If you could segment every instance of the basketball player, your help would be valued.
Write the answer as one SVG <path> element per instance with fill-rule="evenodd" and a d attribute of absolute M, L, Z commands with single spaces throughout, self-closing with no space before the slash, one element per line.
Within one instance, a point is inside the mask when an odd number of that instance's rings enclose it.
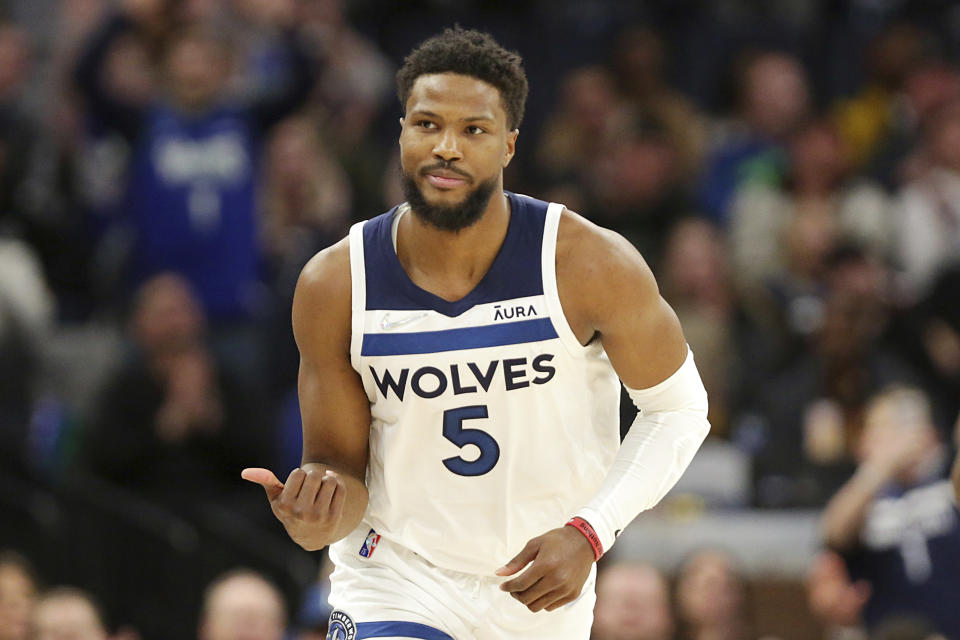
<path fill-rule="evenodd" d="M 265 469 L 245 469 L 243 476 L 264 486 L 273 511 L 296 542 L 311 551 L 332 543 L 330 638 L 515 639 L 588 638 L 593 615 L 595 562 L 613 543 L 616 535 L 641 511 L 654 505 L 678 479 L 708 431 L 706 395 L 674 313 L 660 296 L 652 274 L 630 243 L 558 205 L 503 191 L 502 173 L 513 157 L 528 88 L 520 58 L 481 33 L 454 28 L 423 43 L 408 56 L 397 77 L 403 112 L 399 145 L 407 202 L 352 229 L 348 238 L 317 255 L 303 270 L 293 305 L 293 327 L 301 354 L 299 392 L 304 425 L 304 459 L 283 484 Z M 621 446 L 618 433 L 618 399 L 621 379 L 642 411 Z"/>

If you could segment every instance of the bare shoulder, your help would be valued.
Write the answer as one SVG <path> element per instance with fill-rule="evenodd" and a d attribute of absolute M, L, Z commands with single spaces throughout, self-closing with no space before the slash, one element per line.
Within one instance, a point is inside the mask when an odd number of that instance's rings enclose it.
<path fill-rule="evenodd" d="M 301 289 L 308 294 L 318 291 L 327 291 L 332 288 L 340 288 L 349 291 L 350 285 L 350 261 L 349 238 L 345 237 L 339 241 L 314 255 L 302 269 L 297 285 L 299 294 Z"/>
<path fill-rule="evenodd" d="M 605 316 L 610 305 L 622 304 L 626 298 L 642 304 L 653 304 L 659 299 L 659 291 L 653 275 L 644 259 L 632 244 L 618 233 L 595 224 L 577 213 L 564 209 L 558 230 L 556 263 L 558 286 L 564 309 L 571 323 L 581 319 L 596 327 L 599 318 Z"/>
<path fill-rule="evenodd" d="M 335 244 L 321 251 L 311 258 L 302 270 L 295 291 L 292 316 L 294 334 L 301 352 L 321 336 L 329 336 L 341 339 L 349 337 L 351 310 L 351 284 L 349 238 L 344 238 Z"/>
<path fill-rule="evenodd" d="M 653 275 L 644 259 L 637 250 L 626 238 L 615 232 L 595 224 L 577 213 L 564 209 L 559 226 L 557 245 L 557 265 L 566 271 L 576 269 L 580 277 L 607 280 L 612 276 L 632 276 L 647 280 L 649 285 L 656 287 Z"/>
<path fill-rule="evenodd" d="M 557 267 L 558 290 L 565 317 L 582 345 L 599 338 L 618 376 L 628 387 L 645 390 L 664 380 L 678 369 L 686 358 L 687 348 L 681 327 L 675 313 L 661 296 L 652 272 L 637 250 L 624 238 L 615 232 L 602 228 L 571 212 L 565 210 L 558 230 Z"/>

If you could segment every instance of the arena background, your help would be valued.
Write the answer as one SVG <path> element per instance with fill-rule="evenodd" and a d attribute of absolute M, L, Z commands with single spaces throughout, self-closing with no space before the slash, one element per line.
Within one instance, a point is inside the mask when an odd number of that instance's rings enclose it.
<path fill-rule="evenodd" d="M 710 394 L 713 433 L 685 477 L 659 508 L 635 521 L 602 564 L 648 563 L 673 582 L 687 557 L 713 547 L 726 557 L 700 588 L 713 599 L 737 602 L 745 625 L 728 637 L 860 637 L 856 620 L 832 619 L 816 599 L 838 577 L 837 557 L 823 552 L 819 525 L 824 506 L 857 468 L 858 440 L 872 398 L 893 383 L 919 388 L 928 398 L 941 443 L 954 447 L 960 401 L 960 105 L 960 7 L 945 0 L 492 1 L 258 0 L 7 0 L 0 2 L 0 548 L 18 552 L 34 567 L 39 585 L 75 584 L 97 597 L 117 638 L 176 639 L 195 637 L 204 587 L 235 566 L 251 567 L 281 587 L 289 609 L 289 638 L 314 638 L 324 623 L 322 555 L 300 551 L 274 522 L 260 489 L 238 479 L 244 465 L 269 466 L 283 476 L 299 462 L 296 362 L 288 315 L 296 275 L 309 256 L 343 236 L 350 223 L 376 215 L 401 199 L 397 176 L 398 117 L 392 76 L 404 54 L 424 38 L 453 23 L 486 30 L 523 56 L 530 83 L 529 102 L 506 188 L 559 202 L 625 235 L 641 250 L 682 321 Z M 167 149 L 153 175 L 147 166 L 164 125 L 151 114 L 209 78 L 213 104 L 228 103 L 246 124 L 219 141 Z M 172 47 L 189 40 L 216 43 L 208 69 L 184 69 L 180 88 L 165 66 Z M 222 279 L 211 282 L 197 250 L 224 265 Z M 681 598 L 659 604 L 648 605 L 680 617 Z M 177 427 L 177 410 L 196 417 L 194 426 Z M 694 637 L 678 617 L 675 637 Z M 181 202 L 184 227 L 168 204 Z"/>

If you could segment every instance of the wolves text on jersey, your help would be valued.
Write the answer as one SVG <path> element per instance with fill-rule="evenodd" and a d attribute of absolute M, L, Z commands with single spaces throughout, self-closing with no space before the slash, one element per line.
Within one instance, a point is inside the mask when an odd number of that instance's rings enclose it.
<path fill-rule="evenodd" d="M 454 395 L 488 392 L 493 386 L 502 384 L 506 392 L 536 385 L 546 384 L 555 377 L 556 369 L 550 362 L 554 358 L 554 354 L 540 354 L 531 361 L 524 357 L 493 360 L 484 366 L 471 362 L 464 364 L 453 364 L 444 369 L 431 366 L 423 366 L 411 372 L 410 368 L 401 368 L 399 372 L 386 369 L 379 373 L 373 365 L 369 367 L 375 383 L 384 399 L 388 398 L 391 391 L 401 402 L 408 388 L 421 398 L 429 399 L 438 397 L 449 391 Z"/>

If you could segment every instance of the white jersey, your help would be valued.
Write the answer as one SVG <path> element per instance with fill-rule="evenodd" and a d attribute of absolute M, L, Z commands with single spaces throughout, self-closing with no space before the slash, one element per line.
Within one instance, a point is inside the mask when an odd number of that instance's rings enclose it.
<path fill-rule="evenodd" d="M 393 238 L 394 220 L 405 210 L 402 206 L 351 228 L 352 329 L 351 358 L 370 400 L 372 417 L 366 480 L 370 503 L 358 531 L 332 547 L 334 563 L 342 553 L 369 557 L 381 537 L 408 549 L 443 569 L 489 576 L 534 537 L 563 524 L 595 494 L 612 463 L 619 445 L 619 382 L 598 340 L 582 347 L 565 320 L 558 295 L 555 266 L 556 239 L 562 206 L 508 193 L 512 213 L 504 243 L 486 275 L 470 294 L 455 302 L 446 301 L 418 287 L 407 276 L 397 256 Z M 356 549 L 357 532 L 365 542 Z"/>

